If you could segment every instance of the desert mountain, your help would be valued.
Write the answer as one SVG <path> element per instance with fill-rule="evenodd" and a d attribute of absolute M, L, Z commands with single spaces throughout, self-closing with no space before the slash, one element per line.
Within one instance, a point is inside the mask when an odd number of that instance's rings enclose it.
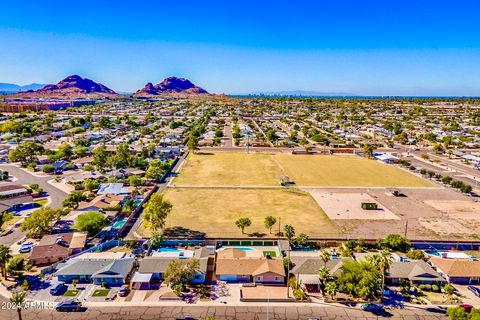
<path fill-rule="evenodd" d="M 161 82 L 155 85 L 151 83 L 147 83 L 144 88 L 140 89 L 134 95 L 138 97 L 159 95 L 166 94 L 184 93 L 187 94 L 208 94 L 208 92 L 202 88 L 195 85 L 187 79 L 183 78 L 172 77 L 168 77 Z"/>
<path fill-rule="evenodd" d="M 21 92 L 13 96 L 27 98 L 90 98 L 113 97 L 117 96 L 116 92 L 102 84 L 76 75 L 72 75 L 62 80 L 56 84 L 51 84 L 44 86 L 44 87 L 34 91 Z"/>

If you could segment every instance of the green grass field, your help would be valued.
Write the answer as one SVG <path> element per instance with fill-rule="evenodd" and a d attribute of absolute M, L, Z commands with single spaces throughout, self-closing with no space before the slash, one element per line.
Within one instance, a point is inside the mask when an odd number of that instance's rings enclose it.
<path fill-rule="evenodd" d="M 272 236 L 278 231 L 278 219 L 280 219 L 281 225 L 290 224 L 295 228 L 297 234 L 302 232 L 312 235 L 332 236 L 341 234 L 339 228 L 334 224 L 330 220 L 309 194 L 301 191 L 290 191 L 278 189 L 168 189 L 164 196 L 173 203 L 173 209 L 167 219 L 166 228 L 180 226 L 191 230 L 203 232 L 210 236 L 234 237 L 245 236 L 249 234 L 256 233 Z M 235 226 L 234 222 L 241 217 L 249 217 L 252 221 L 252 225 L 245 229 L 245 235 L 241 235 L 241 230 Z M 268 214 L 277 217 L 277 223 L 273 228 L 271 235 L 264 226 L 264 219 Z"/>
<path fill-rule="evenodd" d="M 75 289 L 73 290 L 69 290 L 65 291 L 65 294 L 64 292 L 63 296 L 68 297 L 72 297 L 76 296 L 79 292 L 79 290 Z"/>
<path fill-rule="evenodd" d="M 391 165 L 387 165 L 377 161 L 354 156 L 346 156 L 270 154 L 220 153 L 214 154 L 190 154 L 179 175 L 173 183 L 178 186 L 279 186 L 279 176 L 287 175 L 299 186 L 332 186 L 387 187 L 429 187 L 434 186 L 430 182 Z"/>
<path fill-rule="evenodd" d="M 98 289 L 93 292 L 92 297 L 106 297 L 110 291 L 111 290 L 105 289 Z"/>

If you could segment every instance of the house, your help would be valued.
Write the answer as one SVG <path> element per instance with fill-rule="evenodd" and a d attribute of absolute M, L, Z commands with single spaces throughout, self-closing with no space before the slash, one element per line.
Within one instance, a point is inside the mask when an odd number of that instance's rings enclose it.
<path fill-rule="evenodd" d="M 125 284 L 127 278 L 133 269 L 135 258 L 130 256 L 126 256 L 125 253 L 105 252 L 99 253 L 88 253 L 71 259 L 57 266 L 56 272 L 53 274 L 58 277 L 58 281 L 69 283 L 76 279 L 80 282 L 87 283 L 91 282 L 97 285 L 118 286 Z"/>
<path fill-rule="evenodd" d="M 390 164 L 398 162 L 399 158 L 392 155 L 393 154 L 387 153 L 374 153 L 373 156 L 376 159 L 384 162 L 388 164 Z"/>
<path fill-rule="evenodd" d="M 274 259 L 262 257 L 247 257 L 246 252 L 245 251 L 232 248 L 222 250 L 217 253 L 216 268 L 216 275 L 218 280 L 230 282 L 251 282 L 263 284 L 276 284 L 280 285 L 284 284 L 285 272 L 282 259 Z"/>
<path fill-rule="evenodd" d="M 326 266 L 329 270 L 332 276 L 340 274 L 344 261 L 351 261 L 353 258 L 332 259 L 325 263 L 323 260 L 318 257 L 306 256 L 295 256 L 290 258 L 294 266 L 291 270 L 291 274 L 295 275 L 297 280 L 300 285 L 304 285 L 306 288 L 308 293 L 316 293 L 320 291 L 320 282 L 319 271 L 321 268 Z"/>
<path fill-rule="evenodd" d="M 395 261 L 390 264 L 390 267 L 386 275 L 386 284 L 396 285 L 400 284 L 400 280 L 408 280 L 414 284 L 441 284 L 446 282 L 442 276 L 423 260 L 408 260 L 404 261 Z"/>
<path fill-rule="evenodd" d="M 20 185 L 10 184 L 6 185 L 0 186 L 0 199 L 6 199 L 20 197 L 29 195 L 27 189 Z"/>
<path fill-rule="evenodd" d="M 98 211 L 106 209 L 106 208 L 118 206 L 122 202 L 125 197 L 124 195 L 101 194 L 95 197 L 92 201 L 88 202 L 81 202 L 77 210 L 78 211 Z"/>
<path fill-rule="evenodd" d="M 103 183 L 99 185 L 99 189 L 98 190 L 97 195 L 114 195 L 129 194 L 128 189 L 129 188 L 125 187 L 123 183 Z"/>
<path fill-rule="evenodd" d="M 139 267 L 133 276 L 131 282 L 133 289 L 151 289 L 157 287 L 160 282 L 164 279 L 164 275 L 169 265 L 173 260 L 194 259 L 199 259 L 199 267 L 197 272 L 191 279 L 192 283 L 200 284 L 205 282 L 208 266 L 208 262 L 209 254 L 207 248 L 201 248 L 193 250 L 175 250 L 165 252 L 157 251 L 151 256 L 146 257 L 139 262 Z"/>
<path fill-rule="evenodd" d="M 23 196 L 12 198 L 8 198 L 0 201 L 0 212 L 5 212 L 5 211 L 14 213 L 20 210 L 31 209 L 29 208 L 34 208 L 34 200 L 32 196 L 30 195 L 25 195 L 27 196 Z"/>
<path fill-rule="evenodd" d="M 464 259 L 453 259 L 431 258 L 430 261 L 431 265 L 435 268 L 437 272 L 445 278 L 449 283 L 462 284 L 476 284 L 480 283 L 480 261 L 476 261 Z"/>
<path fill-rule="evenodd" d="M 86 234 L 77 232 L 73 232 L 69 233 L 53 234 L 43 236 L 38 245 L 33 247 L 28 258 L 28 259 L 32 265 L 46 265 L 61 261 L 70 256 L 81 251 L 84 248 L 86 239 Z"/>

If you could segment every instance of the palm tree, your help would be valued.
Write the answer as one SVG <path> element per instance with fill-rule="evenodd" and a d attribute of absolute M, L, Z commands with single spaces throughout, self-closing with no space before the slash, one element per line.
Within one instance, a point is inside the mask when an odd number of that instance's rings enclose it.
<path fill-rule="evenodd" d="M 326 267 L 327 263 L 331 260 L 331 256 L 330 252 L 329 252 L 326 250 L 322 250 L 319 255 L 322 260 L 324 263 L 324 267 Z"/>
<path fill-rule="evenodd" d="M 366 256 L 366 261 L 374 266 L 380 270 L 381 276 L 381 299 L 383 300 L 385 277 L 386 272 L 389 270 L 392 260 L 392 256 L 390 251 L 386 250 L 381 250 L 379 254 L 375 254 L 371 256 Z"/>
<path fill-rule="evenodd" d="M 17 311 L 19 320 L 22 320 L 22 316 L 21 311 L 24 307 L 26 294 L 25 292 L 21 292 L 19 293 L 15 293 L 10 297 L 10 301 L 15 307 Z"/>
<path fill-rule="evenodd" d="M 374 150 L 374 146 L 370 144 L 364 144 L 363 147 L 363 151 L 365 155 L 369 158 L 371 158 L 373 156 Z"/>
<path fill-rule="evenodd" d="M 0 244 L 0 267 L 1 273 L 4 278 L 6 277 L 6 265 L 8 261 L 12 258 L 12 255 L 10 253 L 10 249 L 6 246 L 2 244 Z"/>

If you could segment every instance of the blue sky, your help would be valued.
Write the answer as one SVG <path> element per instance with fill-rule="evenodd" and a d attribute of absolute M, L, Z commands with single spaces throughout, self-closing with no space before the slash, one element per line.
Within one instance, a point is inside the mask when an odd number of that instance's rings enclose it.
<path fill-rule="evenodd" d="M 33 82 L 54 83 L 66 76 L 75 73 L 103 83 L 117 91 L 134 91 L 149 81 L 156 83 L 171 75 L 186 77 L 209 91 L 219 93 L 244 93 L 264 91 L 305 90 L 324 92 L 343 92 L 364 95 L 480 95 L 480 1 L 383 0 L 239 1 L 98 1 L 88 0 L 72 2 L 54 1 L 9 1 L 4 2 L 0 11 L 0 81 L 22 84 Z"/>

